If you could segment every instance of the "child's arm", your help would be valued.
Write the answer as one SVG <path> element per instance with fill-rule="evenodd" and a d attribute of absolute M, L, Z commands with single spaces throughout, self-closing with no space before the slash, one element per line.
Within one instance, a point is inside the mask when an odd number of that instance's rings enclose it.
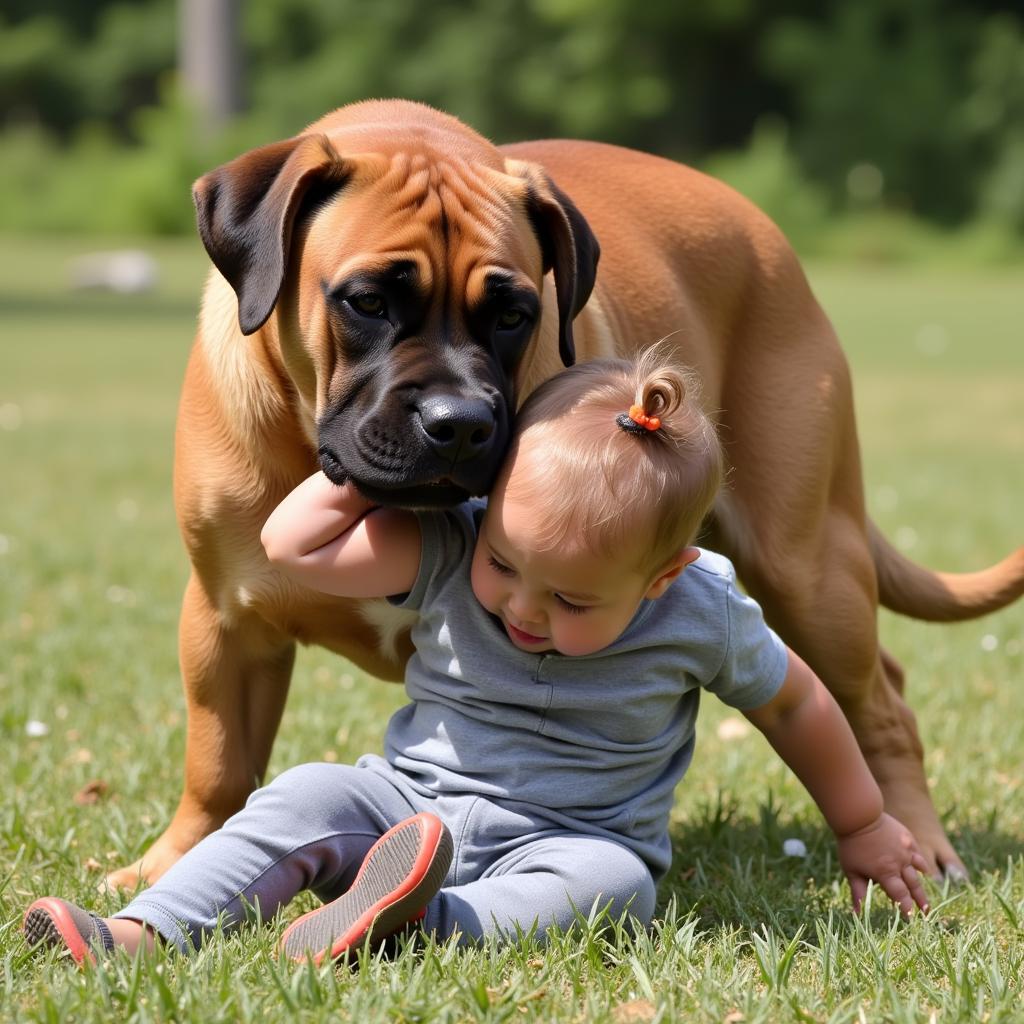
<path fill-rule="evenodd" d="M 290 492 L 267 519 L 260 536 L 269 561 L 296 581 L 321 592 L 350 597 L 379 597 L 405 593 L 412 589 L 419 567 L 421 548 L 421 530 L 414 514 L 403 510 L 376 507 L 359 493 L 350 482 L 338 487 L 321 472 L 315 473 Z"/>
<path fill-rule="evenodd" d="M 837 837 L 840 862 L 850 883 L 855 909 L 859 911 L 869 880 L 875 880 L 906 915 L 917 905 L 927 911 L 928 904 L 919 873 L 928 868 L 909 830 L 884 812 L 882 794 L 867 765 L 841 709 L 820 680 L 802 660 L 790 650 L 788 670 L 782 688 L 768 704 L 745 713 L 804 784 Z"/>

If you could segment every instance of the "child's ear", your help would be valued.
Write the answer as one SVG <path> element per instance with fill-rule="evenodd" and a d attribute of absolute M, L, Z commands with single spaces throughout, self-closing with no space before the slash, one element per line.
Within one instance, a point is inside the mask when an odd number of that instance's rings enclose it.
<path fill-rule="evenodd" d="M 661 597 L 665 592 L 670 584 L 682 573 L 685 568 L 700 556 L 700 550 L 695 547 L 687 547 L 678 553 L 665 568 L 660 571 L 644 595 L 646 599 L 655 599 Z"/>

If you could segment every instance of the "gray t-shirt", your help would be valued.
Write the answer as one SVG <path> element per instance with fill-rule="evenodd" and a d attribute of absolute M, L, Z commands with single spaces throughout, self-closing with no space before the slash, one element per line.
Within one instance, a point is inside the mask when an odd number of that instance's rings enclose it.
<path fill-rule="evenodd" d="M 596 654 L 578 657 L 523 652 L 509 641 L 502 625 L 477 602 L 470 587 L 470 568 L 482 503 L 468 503 L 449 511 L 419 513 L 423 539 L 420 569 L 412 590 L 394 603 L 421 613 L 411 633 L 416 650 L 406 668 L 405 688 L 413 702 L 394 713 L 385 738 L 386 758 L 424 792 L 472 794 L 515 806 L 560 828 L 610 837 L 633 849 L 659 878 L 671 863 L 668 824 L 674 789 L 691 763 L 700 690 L 705 688 L 733 707 L 747 709 L 763 705 L 778 692 L 787 670 L 786 647 L 765 624 L 759 606 L 737 590 L 734 570 L 727 558 L 704 551 L 656 601 L 643 601 L 627 629 L 613 644 Z"/>

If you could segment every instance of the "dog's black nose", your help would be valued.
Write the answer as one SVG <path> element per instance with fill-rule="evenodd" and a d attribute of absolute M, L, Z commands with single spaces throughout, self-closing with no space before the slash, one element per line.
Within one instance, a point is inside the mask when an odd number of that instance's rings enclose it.
<path fill-rule="evenodd" d="M 486 446 L 494 430 L 495 422 L 491 406 L 485 400 L 445 396 L 436 396 L 425 399 L 419 406 L 420 424 L 429 443 L 439 456 L 453 462 L 463 462 L 479 454 Z"/>

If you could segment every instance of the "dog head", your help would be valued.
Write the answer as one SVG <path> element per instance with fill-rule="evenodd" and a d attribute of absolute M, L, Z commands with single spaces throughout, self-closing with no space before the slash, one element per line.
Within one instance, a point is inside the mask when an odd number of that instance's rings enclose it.
<path fill-rule="evenodd" d="M 589 297 L 596 273 L 598 245 L 580 212 L 539 167 L 505 160 L 497 149 L 453 119 L 417 104 L 371 104 L 342 108 L 297 137 L 251 151 L 198 180 L 194 189 L 200 235 L 214 264 L 236 293 L 241 333 L 270 332 L 295 393 L 315 417 L 320 466 L 336 483 L 351 478 L 368 497 L 381 503 L 411 507 L 448 505 L 488 490 L 508 444 L 516 368 L 539 335 L 545 273 L 554 274 L 560 354 L 565 366 L 574 362 L 572 322 Z"/>

